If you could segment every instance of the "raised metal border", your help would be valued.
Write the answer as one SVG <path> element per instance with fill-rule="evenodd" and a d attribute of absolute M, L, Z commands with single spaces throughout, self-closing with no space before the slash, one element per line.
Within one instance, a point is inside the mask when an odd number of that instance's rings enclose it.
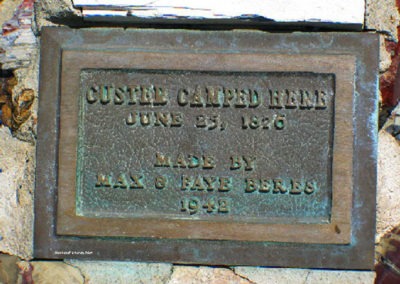
<path fill-rule="evenodd" d="M 175 53 L 159 52 L 124 52 L 117 48 L 112 51 L 74 50 L 62 49 L 60 129 L 60 138 L 59 142 L 57 234 L 62 235 L 88 236 L 147 237 L 185 239 L 205 239 L 307 243 L 350 243 L 352 187 L 352 144 L 353 136 L 351 120 L 352 116 L 352 100 L 355 66 L 355 57 L 348 55 L 276 55 L 257 53 L 250 54 L 216 53 L 207 49 L 200 54 L 189 52 L 182 53 L 177 49 Z M 331 73 L 335 75 L 335 99 L 332 189 L 332 207 L 330 223 L 324 224 L 274 224 L 222 221 L 179 220 L 158 218 L 93 218 L 76 215 L 76 179 L 78 128 L 80 84 L 81 69 L 107 69 L 134 69 L 181 70 L 263 72 L 302 72 Z M 82 60 L 83 54 L 87 60 Z"/>
<path fill-rule="evenodd" d="M 377 36 L 369 34 L 269 34 L 257 32 L 208 32 L 123 30 L 117 29 L 79 30 L 44 28 L 42 43 L 38 152 L 37 168 L 35 256 L 58 259 L 57 250 L 89 250 L 95 253 L 89 256 L 81 255 L 76 257 L 89 258 L 135 259 L 145 261 L 165 261 L 189 263 L 267 265 L 310 267 L 355 268 L 371 268 L 373 257 L 376 163 L 376 102 Z M 114 236 L 113 229 L 126 225 L 126 221 L 118 224 L 100 219 L 83 220 L 78 233 L 89 237 L 68 237 L 60 234 L 74 234 L 76 228 L 66 226 L 80 220 L 68 220 L 74 217 L 71 194 L 65 187 L 73 188 L 71 170 L 62 168 L 66 160 L 75 158 L 72 150 L 65 143 L 63 137 L 76 134 L 73 127 L 63 133 L 62 123 L 78 117 L 63 101 L 67 91 L 79 87 L 79 68 L 110 68 L 110 64 L 101 60 L 107 53 L 107 60 L 119 68 L 126 66 L 126 58 L 134 56 L 139 62 L 143 51 L 148 56 L 161 59 L 178 53 L 183 63 L 190 63 L 207 50 L 213 62 L 221 57 L 223 62 L 230 61 L 236 68 L 248 71 L 305 71 L 335 73 L 338 83 L 336 93 L 344 94 L 342 99 L 335 103 L 335 142 L 340 155 L 334 154 L 334 187 L 333 204 L 347 204 L 348 210 L 332 211 L 338 213 L 339 224 L 332 215 L 332 223 L 327 225 L 327 231 L 319 227 L 303 229 L 295 227 L 274 229 L 278 224 L 269 225 L 268 231 L 273 230 L 269 238 L 236 224 L 229 226 L 241 232 L 233 235 L 223 235 L 218 241 L 215 233 L 219 231 L 220 224 L 206 224 L 207 228 L 214 226 L 211 234 L 186 235 L 175 228 L 177 224 L 165 233 L 168 226 L 162 226 L 158 232 L 142 230 L 132 238 L 99 238 L 99 236 Z M 190 44 L 199 40 L 205 43 L 202 53 L 191 49 Z M 82 58 L 96 55 L 100 62 L 94 66 L 87 64 Z M 158 68 L 172 69 L 170 61 L 156 60 Z M 178 45 L 175 38 L 183 36 L 188 44 L 187 48 Z M 210 70 L 210 64 L 205 63 L 193 68 Z M 150 220 L 152 227 L 158 227 L 161 220 Z M 335 194 L 345 192 L 346 185 L 348 194 L 335 199 Z M 56 222 L 57 196 L 59 200 L 59 218 Z M 273 62 L 282 64 L 282 59 L 288 62 L 282 69 Z M 363 44 L 374 47 L 367 50 L 359 49 Z M 234 40 L 236 44 L 226 49 L 227 43 Z M 291 42 L 282 49 L 281 43 Z M 224 68 L 232 70 L 228 63 Z M 351 66 L 356 66 L 355 75 Z M 371 158 L 361 162 L 366 156 Z M 268 66 L 256 63 L 261 61 Z M 216 37 L 220 41 L 211 41 Z M 104 230 L 92 230 L 97 227 Z M 354 85 L 354 92 L 349 92 Z M 66 113 L 71 113 L 67 120 Z M 339 164 L 341 169 L 335 171 Z M 360 171 L 361 165 L 365 171 Z M 314 243 L 329 243 L 323 245 Z"/>

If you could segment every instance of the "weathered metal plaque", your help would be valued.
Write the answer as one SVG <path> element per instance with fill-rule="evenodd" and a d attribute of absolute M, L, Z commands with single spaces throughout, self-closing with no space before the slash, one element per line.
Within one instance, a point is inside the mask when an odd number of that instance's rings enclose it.
<path fill-rule="evenodd" d="M 372 34 L 269 34 L 258 32 L 207 32 L 126 30 L 112 29 L 78 30 L 47 28 L 42 34 L 41 73 L 36 204 L 36 256 L 42 258 L 124 259 L 229 265 L 259 265 L 369 269 L 373 266 L 376 160 L 376 104 L 377 36 Z"/>

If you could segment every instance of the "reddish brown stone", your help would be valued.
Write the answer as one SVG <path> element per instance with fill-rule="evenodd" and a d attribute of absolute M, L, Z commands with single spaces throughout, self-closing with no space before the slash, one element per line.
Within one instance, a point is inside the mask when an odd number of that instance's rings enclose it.
<path fill-rule="evenodd" d="M 379 245 L 378 254 L 378 263 L 375 268 L 377 275 L 375 282 L 375 284 L 383 284 L 400 283 L 400 227 L 396 227 L 382 238 Z"/>
<path fill-rule="evenodd" d="M 20 273 L 22 277 L 22 284 L 32 284 L 34 283 L 32 275 L 33 269 L 34 269 L 32 265 L 28 262 L 20 262 L 17 264 L 20 271 Z"/>
<path fill-rule="evenodd" d="M 400 99 L 400 85 L 399 81 L 400 79 L 398 75 L 398 69 L 400 61 L 400 44 L 398 43 L 386 40 L 386 50 L 392 54 L 391 59 L 391 64 L 389 68 L 385 73 L 381 75 L 380 80 L 380 89 L 382 96 L 383 105 L 387 107 L 391 107 L 396 106 Z"/>
<path fill-rule="evenodd" d="M 399 70 L 400 56 L 400 43 L 388 40 L 385 40 L 386 49 L 391 55 L 391 64 L 389 68 L 385 73 L 381 75 L 380 80 L 380 91 L 381 91 L 383 107 L 395 107 L 400 100 L 400 74 Z M 400 13 L 400 0 L 396 0 L 396 4 Z M 397 34 L 400 35 L 400 26 L 397 26 Z"/>

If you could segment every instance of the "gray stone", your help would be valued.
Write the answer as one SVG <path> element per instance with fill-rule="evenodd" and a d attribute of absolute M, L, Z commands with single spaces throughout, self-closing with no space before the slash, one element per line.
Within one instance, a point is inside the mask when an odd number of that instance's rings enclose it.
<path fill-rule="evenodd" d="M 20 5 L 11 18 L 6 19 L 7 26 L 8 28 L 3 32 L 0 38 L 0 56 L 0 65 L 2 69 L 14 69 L 24 67 L 28 67 L 31 63 L 31 56 L 37 52 L 37 48 L 36 39 L 32 31 L 31 27 L 33 15 L 33 9 L 30 3 L 24 3 Z"/>
<path fill-rule="evenodd" d="M 8 23 L 12 26 L 12 29 L 3 34 L 0 38 L 0 63 L 1 68 L 12 70 L 16 78 L 17 84 L 12 91 L 12 102 L 18 103 L 18 97 L 27 89 L 33 90 L 36 97 L 30 109 L 31 115 L 29 119 L 18 130 L 13 133 L 13 137 L 18 137 L 20 140 L 27 141 L 33 144 L 35 143 L 37 115 L 36 117 L 37 108 L 38 74 L 38 41 L 31 29 L 32 17 L 32 7 L 27 4 L 19 6 L 19 9 L 15 11 L 14 15 Z"/>
<path fill-rule="evenodd" d="M 66 262 L 79 269 L 84 277 L 87 284 L 107 284 L 118 283 L 122 284 L 135 283 L 141 283 L 158 284 L 166 283 L 171 274 L 172 264 L 160 263 L 146 263 L 110 261 L 86 261 L 70 260 Z"/>
<path fill-rule="evenodd" d="M 37 123 L 38 97 L 38 72 L 39 66 L 38 59 L 39 61 L 37 50 L 35 49 L 34 53 L 31 54 L 30 62 L 31 62 L 28 68 L 19 68 L 14 71 L 14 73 L 17 79 L 18 83 L 13 90 L 13 96 L 14 98 L 20 94 L 26 89 L 30 89 L 34 91 L 34 99 L 32 105 L 30 109 L 31 115 L 17 130 L 13 132 L 13 136 L 19 139 L 19 140 L 27 142 L 33 145 L 36 143 Z"/>
<path fill-rule="evenodd" d="M 11 135 L 10 131 L 4 127 L 0 128 L 0 216 L 0 251 L 28 259 L 32 257 L 33 203 L 35 148 L 33 147 L 35 134 L 37 101 L 35 99 L 32 109 L 33 114 L 22 127 Z M 37 41 L 30 27 L 31 19 L 29 8 L 24 7 L 21 11 L 15 11 L 15 30 L 0 37 L 0 48 L 4 50 L 0 55 L 0 66 L 5 69 L 13 69 L 18 83 L 13 89 L 12 99 L 14 102 L 24 89 L 33 89 L 37 95 L 38 84 Z M 14 137 L 22 138 L 30 143 L 25 143 Z"/>
<path fill-rule="evenodd" d="M 400 20 L 400 16 L 396 6 L 396 1 L 392 0 L 367 0 L 366 5 L 365 28 L 368 29 L 376 30 L 387 35 L 387 38 L 393 40 L 398 41 L 397 26 Z"/>
<path fill-rule="evenodd" d="M 369 283 L 373 283 L 375 278 L 375 273 L 366 271 L 340 271 L 322 270 L 300 269 L 269 268 L 249 267 L 236 267 L 235 270 L 236 274 L 240 275 L 257 284 L 290 284 L 294 283 L 315 284 L 323 283 L 326 284 L 359 283 L 367 284 Z"/>
<path fill-rule="evenodd" d="M 0 211 L 0 251 L 18 256 L 22 258 L 28 259 L 32 257 L 33 221 L 33 199 L 34 177 L 34 148 L 31 144 L 20 141 L 12 136 L 8 128 L 0 127 L 0 134 Z"/>
<path fill-rule="evenodd" d="M 4 23 L 4 22 L 11 18 L 13 15 L 15 10 L 21 2 L 21 0 L 7 0 L 3 1 L 0 1 L 0 28 Z"/>
<path fill-rule="evenodd" d="M 249 279 L 255 283 L 260 284 L 266 283 L 270 284 L 293 283 L 302 283 L 306 280 L 307 276 L 310 272 L 310 270 L 302 269 L 295 269 L 273 268 L 249 267 L 235 267 L 234 269 L 236 274 L 240 275 L 245 278 Z"/>
<path fill-rule="evenodd" d="M 378 241 L 386 232 L 391 230 L 400 223 L 400 218 L 400 143 L 392 135 L 384 130 L 379 132 L 378 159 L 378 181 L 377 204 L 377 229 L 376 240 Z"/>
<path fill-rule="evenodd" d="M 374 283 L 375 277 L 375 272 L 367 271 L 324 271 L 312 270 L 306 279 L 306 284 L 318 284 L 322 283 L 327 284 L 334 284 L 353 283 L 366 284 L 370 284 Z"/>
<path fill-rule="evenodd" d="M 211 284 L 230 283 L 245 284 L 254 283 L 247 279 L 243 278 L 232 271 L 232 270 L 224 268 L 198 267 L 190 266 L 174 266 L 172 275 L 167 284 L 178 284 L 182 283 L 189 284 Z"/>
<path fill-rule="evenodd" d="M 380 42 L 380 71 L 383 72 L 387 70 L 391 64 L 391 55 L 386 49 L 386 45 L 385 40 L 398 41 L 397 27 L 400 20 L 400 16 L 398 10 L 396 6 L 396 1 L 392 0 L 367 0 L 366 5 L 365 28 L 371 30 L 375 30 L 381 33 Z"/>
<path fill-rule="evenodd" d="M 73 8 L 71 0 L 42 0 L 35 2 L 35 20 L 33 28 L 35 33 L 39 34 L 42 27 L 45 26 L 54 26 L 63 21 L 66 25 L 71 19 L 76 19 L 81 17 L 80 10 Z"/>
<path fill-rule="evenodd" d="M 388 70 L 392 62 L 391 55 L 392 57 L 392 54 L 386 50 L 386 44 L 385 40 L 387 37 L 387 35 L 380 35 L 380 46 L 379 57 L 380 55 L 379 70 L 380 72 L 384 72 Z"/>

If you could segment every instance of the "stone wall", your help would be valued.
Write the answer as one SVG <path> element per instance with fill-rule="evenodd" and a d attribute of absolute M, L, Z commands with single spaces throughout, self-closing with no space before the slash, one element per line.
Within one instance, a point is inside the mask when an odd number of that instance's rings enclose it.
<path fill-rule="evenodd" d="M 65 24 L 81 21 L 81 12 L 74 9 L 70 0 L 53 1 L 49 0 L 36 1 L 32 0 L 0 0 L 0 24 L 2 28 L 0 40 L 0 240 L 0 283 L 256 283 L 373 283 L 376 276 L 375 272 L 339 271 L 250 267 L 203 267 L 176 265 L 164 263 L 151 263 L 88 261 L 67 260 L 63 261 L 44 261 L 32 260 L 34 179 L 38 86 L 38 54 L 40 31 L 43 26 Z M 376 31 L 381 35 L 380 72 L 381 108 L 379 142 L 376 253 L 377 283 L 390 283 L 383 280 L 396 279 L 400 282 L 399 238 L 400 211 L 400 143 L 396 137 L 400 139 L 400 107 L 395 109 L 400 97 L 400 91 L 397 86 L 400 45 L 398 43 L 399 19 L 399 1 L 391 0 L 367 0 L 364 29 Z"/>

